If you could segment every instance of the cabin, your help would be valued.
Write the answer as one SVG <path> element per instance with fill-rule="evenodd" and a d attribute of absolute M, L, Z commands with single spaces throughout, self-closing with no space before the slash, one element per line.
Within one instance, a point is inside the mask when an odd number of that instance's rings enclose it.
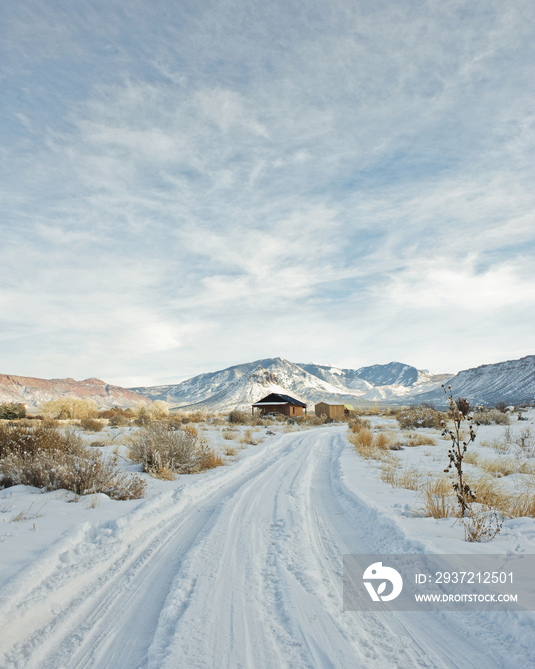
<path fill-rule="evenodd" d="M 260 409 L 262 415 L 272 412 L 282 414 L 289 417 L 294 417 L 301 416 L 307 413 L 307 408 L 306 404 L 285 394 L 272 393 L 252 405 L 252 414 L 255 409 Z"/>
<path fill-rule="evenodd" d="M 337 420 L 343 420 L 345 413 L 345 405 L 343 404 L 327 402 L 321 402 L 315 405 L 315 414 L 319 417 L 323 415 L 329 418 Z"/>

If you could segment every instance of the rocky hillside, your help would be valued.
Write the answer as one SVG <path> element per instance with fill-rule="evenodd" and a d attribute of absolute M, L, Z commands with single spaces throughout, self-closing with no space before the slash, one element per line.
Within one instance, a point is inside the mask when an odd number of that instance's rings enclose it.
<path fill-rule="evenodd" d="M 507 404 L 535 403 L 535 354 L 518 359 L 485 365 L 461 371 L 446 383 L 451 386 L 453 397 L 465 397 L 473 404 L 489 405 L 494 406 L 498 402 L 503 401 Z M 429 402 L 439 405 L 445 405 L 445 397 L 441 388 L 429 393 L 421 394 L 419 398 L 422 402 Z"/>
<path fill-rule="evenodd" d="M 140 401 L 147 401 L 146 397 L 135 392 L 121 387 L 110 385 L 99 379 L 91 378 L 81 381 L 76 381 L 71 378 L 50 380 L 28 377 L 0 374 L 0 403 L 9 402 L 23 403 L 31 410 L 36 410 L 42 403 L 67 395 L 71 395 L 81 398 L 95 400 L 100 407 L 109 407 L 118 406 L 122 407 L 131 406 Z"/>

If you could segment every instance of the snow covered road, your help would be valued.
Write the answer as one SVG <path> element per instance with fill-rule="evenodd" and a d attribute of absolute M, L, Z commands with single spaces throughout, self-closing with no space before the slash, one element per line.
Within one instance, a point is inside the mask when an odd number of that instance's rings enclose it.
<path fill-rule="evenodd" d="M 379 517 L 379 512 L 358 494 L 358 481 L 349 482 L 342 466 L 348 447 L 341 427 L 286 434 L 233 465 L 213 471 L 172 492 L 157 495 L 117 521 L 83 525 L 56 544 L 19 577 L 10 581 L 0 596 L 0 647 L 4 652 L 0 666 L 30 669 L 114 669 L 239 668 L 364 667 L 368 669 L 428 667 L 535 667 L 533 651 L 513 637 L 504 623 L 505 615 L 342 612 L 342 554 L 420 552 L 425 547 L 405 537 L 397 527 Z"/>

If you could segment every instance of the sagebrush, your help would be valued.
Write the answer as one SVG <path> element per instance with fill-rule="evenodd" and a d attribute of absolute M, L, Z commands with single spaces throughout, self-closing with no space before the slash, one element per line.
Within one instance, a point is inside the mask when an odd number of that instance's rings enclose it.
<path fill-rule="evenodd" d="M 0 487 L 4 488 L 19 485 L 35 486 L 47 491 L 65 489 L 79 495 L 103 493 L 114 499 L 135 499 L 143 496 L 146 486 L 145 482 L 138 476 L 125 474 L 119 471 L 116 458 L 107 458 L 100 451 L 84 446 L 82 439 L 74 430 L 60 431 L 56 426 L 46 423 L 35 428 L 19 427 L 0 427 Z"/>
<path fill-rule="evenodd" d="M 133 439 L 129 448 L 128 456 L 133 462 L 142 463 L 143 471 L 157 476 L 161 470 L 166 470 L 181 474 L 192 474 L 224 464 L 221 458 L 198 439 L 194 432 L 185 430 L 169 422 L 151 422 L 140 429 L 138 435 Z"/>

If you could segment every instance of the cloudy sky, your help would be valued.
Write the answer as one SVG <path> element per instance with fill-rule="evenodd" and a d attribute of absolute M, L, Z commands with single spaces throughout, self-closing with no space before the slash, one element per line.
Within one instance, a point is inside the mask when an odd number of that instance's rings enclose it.
<path fill-rule="evenodd" d="M 57 1 L 7 0 L 2 9 L 0 128 L 0 373 L 47 377 L 95 377 L 126 386 L 165 383 L 271 355 L 350 367 L 396 360 L 443 373 L 535 353 L 535 141 L 535 6 L 532 0 L 438 0 L 401 2 L 384 0 L 174 0 Z"/>

